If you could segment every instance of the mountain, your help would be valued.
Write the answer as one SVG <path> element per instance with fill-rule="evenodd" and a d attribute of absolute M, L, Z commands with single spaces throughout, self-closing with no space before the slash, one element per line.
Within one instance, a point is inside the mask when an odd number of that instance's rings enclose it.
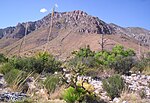
<path fill-rule="evenodd" d="M 113 29 L 115 32 L 115 34 L 127 35 L 128 36 L 131 38 L 133 38 L 140 42 L 142 44 L 146 46 L 150 45 L 150 31 L 143 28 L 137 27 L 130 27 L 124 28 L 112 23 L 110 24 L 109 24 Z"/>
<path fill-rule="evenodd" d="M 138 51 L 138 43 L 140 42 L 142 46 L 142 50 L 148 50 L 148 44 L 150 44 L 150 31 L 142 28 L 136 27 L 132 27 L 124 28 L 112 23 L 108 24 L 96 17 L 89 15 L 85 12 L 78 10 L 75 11 L 67 12 L 55 12 L 54 15 L 53 20 L 52 31 L 50 35 L 50 42 L 48 45 L 48 51 L 59 57 L 68 57 L 74 49 L 75 50 L 76 50 L 87 45 L 91 45 L 89 46 L 94 50 L 99 50 L 101 49 L 99 43 L 101 39 L 101 34 L 105 34 L 105 39 L 108 39 L 107 42 L 109 45 L 105 49 L 109 49 L 116 44 L 121 44 L 125 46 L 127 48 L 132 48 L 136 51 Z M 40 20 L 32 22 L 20 23 L 16 24 L 18 25 L 14 27 L 9 27 L 2 29 L 0 29 L 0 52 L 10 55 L 13 55 L 18 53 L 19 46 L 23 39 L 25 39 L 24 40 L 21 51 L 23 56 L 24 55 L 31 55 L 36 52 L 39 51 L 43 50 L 46 48 L 46 44 L 50 28 L 51 14 L 49 14 Z M 25 31 L 27 34 L 27 36 L 25 36 Z"/>

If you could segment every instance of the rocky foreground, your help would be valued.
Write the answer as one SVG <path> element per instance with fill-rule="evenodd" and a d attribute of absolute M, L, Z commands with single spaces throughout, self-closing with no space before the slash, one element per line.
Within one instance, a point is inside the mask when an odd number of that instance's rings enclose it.
<path fill-rule="evenodd" d="M 124 80 L 127 90 L 131 93 L 133 93 L 133 92 L 138 94 L 142 96 L 143 96 L 143 97 L 145 101 L 141 103 L 149 103 L 150 99 L 150 76 L 147 75 L 143 75 L 139 73 L 140 74 L 132 74 L 129 76 L 122 75 L 122 77 Z M 0 74 L 0 102 L 4 102 L 5 100 L 5 102 L 14 101 L 22 100 L 26 98 L 28 98 L 28 96 L 26 94 L 17 92 L 11 92 L 11 90 L 8 86 L 7 88 L 7 83 L 6 83 L 2 74 Z M 129 102 L 127 101 L 129 100 L 123 100 L 120 98 L 114 98 L 114 100 L 112 100 L 108 97 L 106 92 L 103 88 L 102 86 L 102 82 L 101 78 L 97 79 L 92 79 L 91 77 L 87 77 L 83 76 L 85 77 L 78 77 L 79 80 L 84 80 L 84 79 L 88 80 L 89 83 L 94 86 L 95 90 L 94 92 L 99 96 L 100 96 L 100 98 L 109 103 L 131 103 Z M 29 87 L 30 88 L 31 88 L 35 87 L 35 90 L 36 88 L 36 86 L 34 86 L 35 82 L 34 84 L 34 80 L 27 83 Z"/>

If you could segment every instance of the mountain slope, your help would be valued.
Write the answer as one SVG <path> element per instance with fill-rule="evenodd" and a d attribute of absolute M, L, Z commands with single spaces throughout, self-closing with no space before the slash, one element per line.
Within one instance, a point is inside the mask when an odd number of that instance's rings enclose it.
<path fill-rule="evenodd" d="M 127 35 L 128 36 L 131 38 L 132 38 L 138 41 L 142 44 L 146 46 L 150 45 L 150 31 L 143 28 L 137 27 L 130 27 L 124 28 L 112 23 L 110 25 L 113 29 L 115 32 L 115 34 Z"/>
<path fill-rule="evenodd" d="M 118 26 L 114 24 L 108 24 L 96 17 L 91 16 L 86 13 L 82 11 L 76 10 L 78 11 L 66 12 L 55 12 L 55 14 L 53 18 L 53 23 L 52 32 L 50 36 L 50 42 L 48 46 L 48 50 L 54 54 L 54 55 L 64 57 L 68 57 L 74 49 L 75 50 L 76 50 L 87 45 L 90 45 L 92 49 L 96 50 L 100 50 L 100 46 L 99 44 L 101 36 L 100 34 L 106 34 L 105 38 L 109 40 L 106 42 L 110 45 L 104 48 L 108 49 L 112 48 L 113 45 L 117 44 L 121 44 L 127 47 L 128 48 L 132 48 L 138 51 L 138 42 L 140 41 L 143 45 L 142 50 L 146 51 L 148 50 L 148 46 L 150 39 L 150 31 L 140 28 L 125 28 Z M 21 49 L 22 55 L 31 55 L 34 53 L 45 49 L 48 35 L 49 31 L 49 25 L 51 18 L 51 13 L 40 20 L 34 22 L 20 23 L 15 27 L 9 27 L 4 29 L 0 29 L 0 52 L 11 55 L 17 54 L 18 52 L 19 47 L 22 40 L 25 35 L 25 30 L 27 27 L 27 35 Z"/>

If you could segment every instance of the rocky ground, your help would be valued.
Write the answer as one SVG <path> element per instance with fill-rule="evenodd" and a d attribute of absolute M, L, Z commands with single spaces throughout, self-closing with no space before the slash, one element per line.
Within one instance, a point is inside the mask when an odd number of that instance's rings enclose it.
<path fill-rule="evenodd" d="M 149 100 L 150 102 L 150 76 L 146 75 L 144 75 L 139 73 L 137 74 L 131 74 L 130 76 L 122 75 L 122 77 L 125 83 L 126 88 L 126 92 L 127 91 L 132 94 L 133 93 L 135 94 L 133 95 L 142 96 L 142 98 L 141 97 L 138 97 L 142 99 L 143 98 L 145 98 L 141 101 L 135 103 L 150 103 Z M 80 77 L 77 79 L 82 80 L 88 80 L 89 83 L 94 86 L 95 90 L 94 92 L 99 96 L 100 96 L 100 98 L 109 103 L 133 103 L 128 101 L 130 100 L 123 99 L 125 100 L 122 100 L 122 98 L 114 98 L 114 100 L 112 100 L 107 96 L 107 92 L 103 89 L 102 84 L 102 80 L 101 78 L 95 79 L 90 78 L 92 77 L 87 77 L 83 76 L 85 77 Z M 125 94 L 128 95 L 130 94 Z"/>
<path fill-rule="evenodd" d="M 140 74 L 132 74 L 129 76 L 122 75 L 123 80 L 124 78 L 125 84 L 130 93 L 134 93 L 137 94 L 142 95 L 144 99 L 143 100 L 145 101 L 141 103 L 149 103 L 150 99 L 150 76 L 146 75 L 143 75 L 139 73 Z M 4 102 L 15 101 L 24 99 L 28 97 L 26 94 L 17 92 L 11 92 L 11 90 L 8 86 L 7 88 L 7 83 L 6 83 L 2 74 L 0 74 L 0 102 Z M 102 81 L 99 77 L 99 79 L 93 79 L 90 77 L 80 77 L 77 79 L 83 79 L 81 80 L 85 79 L 89 81 L 89 83 L 93 85 L 95 89 L 95 91 L 94 92 L 104 100 L 109 103 L 131 103 L 127 98 L 121 99 L 123 98 L 115 98 L 112 100 L 108 97 L 106 92 L 103 88 L 102 85 Z M 34 86 L 33 81 L 32 79 L 32 82 L 30 77 L 30 83 L 28 83 L 29 87 L 29 88 L 33 89 L 33 87 L 36 88 L 36 86 Z M 138 103 L 140 102 L 135 102 Z M 129 96 L 128 98 L 130 98 Z"/>

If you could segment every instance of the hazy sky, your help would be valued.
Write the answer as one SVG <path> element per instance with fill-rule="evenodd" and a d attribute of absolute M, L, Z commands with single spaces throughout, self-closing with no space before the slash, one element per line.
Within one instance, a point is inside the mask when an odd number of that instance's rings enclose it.
<path fill-rule="evenodd" d="M 99 17 L 102 20 L 108 23 L 114 23 L 121 26 L 126 27 L 130 26 L 141 27 L 145 28 L 150 30 L 150 0 L 1 0 L 0 3 L 0 28 L 2 28 L 10 26 L 15 26 L 19 22 L 33 21 L 38 20 L 45 16 L 50 12 L 51 12 L 51 8 L 56 4 L 58 5 L 57 11 L 65 11 L 82 10 L 86 12 L 91 15 Z M 46 13 L 41 13 L 41 12 L 45 12 Z"/>

